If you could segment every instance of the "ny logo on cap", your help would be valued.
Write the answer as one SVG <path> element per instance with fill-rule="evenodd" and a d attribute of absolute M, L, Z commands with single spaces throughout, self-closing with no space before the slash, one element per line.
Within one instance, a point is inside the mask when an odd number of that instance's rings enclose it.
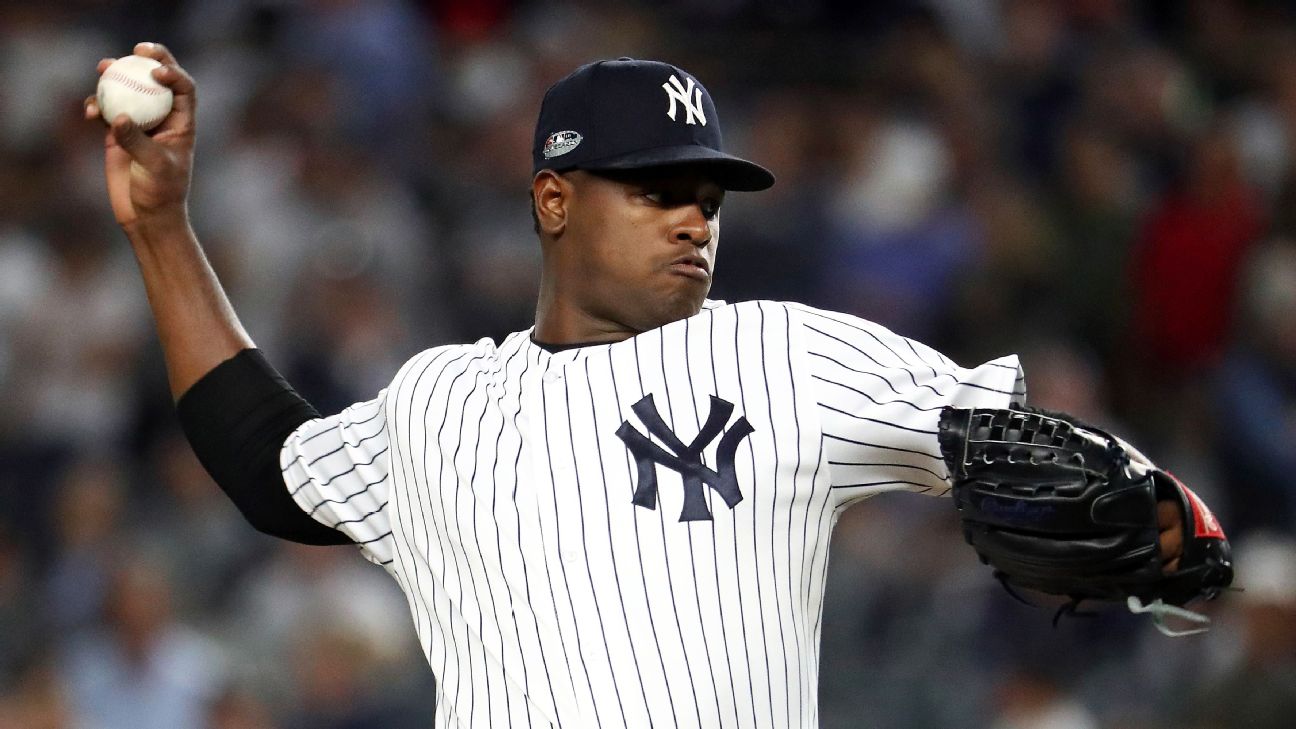
<path fill-rule="evenodd" d="M 704 485 L 715 491 L 729 508 L 733 509 L 743 498 L 736 475 L 735 456 L 740 443 L 755 430 L 742 415 L 722 434 L 735 405 L 712 395 L 707 420 L 691 443 L 686 445 L 661 418 L 650 392 L 631 407 L 649 432 L 665 444 L 669 451 L 653 442 L 625 420 L 614 434 L 624 442 L 636 462 L 637 482 L 631 503 L 655 511 L 657 500 L 657 465 L 681 474 L 683 489 L 683 506 L 679 522 L 713 520 L 703 492 Z M 716 453 L 717 467 L 713 470 L 702 463 L 703 450 L 719 437 Z"/>
<path fill-rule="evenodd" d="M 686 87 L 673 73 L 662 87 L 667 93 L 669 104 L 667 115 L 672 121 L 676 121 L 676 107 L 677 101 L 684 106 L 686 113 L 686 124 L 692 125 L 696 123 L 706 126 L 707 122 L 703 109 L 701 88 L 696 86 L 695 82 L 692 78 L 688 78 Z"/>

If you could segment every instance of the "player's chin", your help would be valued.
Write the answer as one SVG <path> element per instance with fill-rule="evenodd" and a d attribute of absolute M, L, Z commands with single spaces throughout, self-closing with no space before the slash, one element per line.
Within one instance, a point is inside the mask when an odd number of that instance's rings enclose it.
<path fill-rule="evenodd" d="M 663 326 L 670 323 L 691 317 L 700 312 L 710 287 L 701 285 L 673 290 L 661 298 L 653 317 L 656 321 L 656 326 Z"/>

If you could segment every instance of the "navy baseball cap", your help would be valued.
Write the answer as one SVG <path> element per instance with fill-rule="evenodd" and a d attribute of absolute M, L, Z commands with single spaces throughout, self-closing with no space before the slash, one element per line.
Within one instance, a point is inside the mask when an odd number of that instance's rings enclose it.
<path fill-rule="evenodd" d="M 722 188 L 737 191 L 756 191 L 771 187 L 775 176 L 762 166 L 724 152 L 718 116 L 709 93 L 693 76 L 673 65 L 662 62 L 622 58 L 583 65 L 548 89 L 542 103 L 533 141 L 533 174 L 547 168 L 556 171 L 580 169 L 596 172 L 689 165 L 704 167 Z"/>

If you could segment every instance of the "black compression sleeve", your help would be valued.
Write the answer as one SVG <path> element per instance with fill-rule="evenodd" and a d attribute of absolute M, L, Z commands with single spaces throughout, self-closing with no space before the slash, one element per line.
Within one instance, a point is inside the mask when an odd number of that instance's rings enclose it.
<path fill-rule="evenodd" d="M 212 369 L 182 395 L 176 406 L 180 424 L 200 462 L 254 528 L 269 535 L 304 544 L 330 545 L 351 543 L 347 536 L 314 520 L 296 505 L 283 482 L 278 456 L 287 437 L 304 422 L 320 417 L 316 410 L 298 395 L 257 349 L 246 349 Z"/>

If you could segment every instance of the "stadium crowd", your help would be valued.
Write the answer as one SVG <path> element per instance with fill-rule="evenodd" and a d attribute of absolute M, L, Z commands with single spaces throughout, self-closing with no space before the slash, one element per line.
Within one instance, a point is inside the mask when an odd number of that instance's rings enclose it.
<path fill-rule="evenodd" d="M 199 82 L 199 147 L 191 209 L 197 230 L 253 338 L 323 413 L 373 396 L 409 356 L 426 347 L 529 327 L 540 260 L 526 205 L 532 127 L 543 90 L 580 62 L 624 55 L 669 60 L 697 74 L 717 100 L 731 150 L 771 167 L 780 180 L 770 192 L 728 198 L 714 299 L 786 298 L 869 317 L 969 364 L 1020 352 L 1034 402 L 1110 426 L 1170 468 L 1214 505 L 1235 546 L 1239 591 L 1205 607 L 1215 621 L 1209 635 L 1171 641 L 1117 607 L 1050 627 L 1050 612 L 1013 602 L 962 541 L 950 501 L 891 494 L 846 511 L 837 527 L 823 626 L 821 702 L 824 729 L 962 727 L 996 729 L 1260 729 L 1290 727 L 1296 707 L 1296 12 L 1278 0 L 807 0 L 690 0 L 556 3 L 501 0 L 69 0 L 0 5 L 0 581 L 0 728 L 396 729 L 430 726 L 432 683 L 396 585 L 350 550 L 278 543 L 251 530 L 197 464 L 176 425 L 141 284 L 103 194 L 101 127 L 81 120 L 81 100 L 94 89 L 94 62 L 149 39 L 167 43 Z"/>

